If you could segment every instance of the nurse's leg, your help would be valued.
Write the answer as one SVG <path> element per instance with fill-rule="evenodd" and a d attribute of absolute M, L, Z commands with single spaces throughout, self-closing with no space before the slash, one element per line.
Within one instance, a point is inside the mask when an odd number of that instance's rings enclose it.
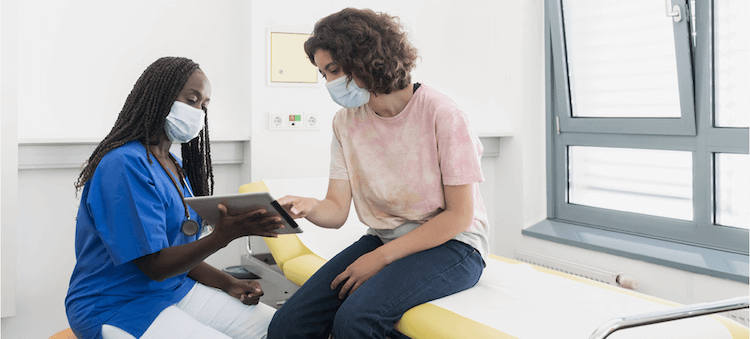
<path fill-rule="evenodd" d="M 129 333 L 117 327 L 110 325 L 104 324 L 102 327 L 102 335 L 103 339 L 137 339 Z"/>
<path fill-rule="evenodd" d="M 335 314 L 343 301 L 338 298 L 338 291 L 332 290 L 330 286 L 335 277 L 345 270 L 356 259 L 382 245 L 382 241 L 375 236 L 366 235 L 331 259 L 303 284 L 281 308 L 276 312 L 269 328 L 268 339 L 328 338 Z"/>
<path fill-rule="evenodd" d="M 335 338 L 383 338 L 393 332 L 393 326 L 407 310 L 417 305 L 467 289 L 475 285 L 482 273 L 484 263 L 479 253 L 470 246 L 455 240 L 451 240 L 440 246 L 410 255 L 387 266 L 359 287 L 356 291 L 346 298 L 336 314 L 332 332 Z"/>
<path fill-rule="evenodd" d="M 180 339 L 231 339 L 230 337 L 218 331 L 199 322 L 175 306 L 170 306 L 163 310 L 141 337 L 141 339 L 161 339 L 165 338 Z M 136 339 L 135 337 L 120 328 L 106 324 L 102 326 L 102 335 L 103 339 Z"/>
<path fill-rule="evenodd" d="M 237 339 L 247 339 L 264 338 L 267 332 L 268 326 L 276 309 L 262 303 L 255 305 L 245 305 L 239 300 L 220 290 L 197 283 L 192 290 L 175 306 L 199 322 L 224 334 L 229 337 Z"/>

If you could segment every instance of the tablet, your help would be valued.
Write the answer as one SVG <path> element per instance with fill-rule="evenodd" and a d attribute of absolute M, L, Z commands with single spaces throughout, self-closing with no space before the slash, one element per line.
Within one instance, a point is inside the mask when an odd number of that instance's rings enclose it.
<path fill-rule="evenodd" d="M 254 208 L 263 207 L 272 213 L 278 213 L 282 218 L 283 228 L 274 231 L 279 234 L 298 233 L 302 233 L 301 229 L 291 216 L 284 210 L 268 192 L 256 192 L 254 193 L 245 193 L 226 195 L 212 196 L 186 197 L 185 202 L 199 214 L 206 223 L 213 226 L 218 222 L 220 214 L 218 207 L 219 203 L 224 204 L 229 212 L 241 212 L 253 210 Z"/>

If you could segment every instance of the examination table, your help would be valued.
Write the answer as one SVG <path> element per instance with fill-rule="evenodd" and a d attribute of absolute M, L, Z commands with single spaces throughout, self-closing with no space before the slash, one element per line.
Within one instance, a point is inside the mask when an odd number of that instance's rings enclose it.
<path fill-rule="evenodd" d="M 709 305 L 685 306 L 618 287 L 497 256 L 490 254 L 486 268 L 477 285 L 465 291 L 414 307 L 405 313 L 396 326 L 399 331 L 413 338 L 437 339 L 442 338 L 674 338 L 748 338 L 748 328 L 717 314 L 696 317 L 708 312 L 724 311 L 747 307 L 747 296 Z M 303 283 L 330 258 L 365 234 L 366 226 L 360 223 L 353 207 L 346 224 L 339 230 L 328 230 L 315 226 L 303 219 L 296 220 L 305 232 L 264 239 L 278 267 L 277 271 L 257 267 L 260 261 L 248 255 L 243 260 L 243 267 L 266 278 L 277 272 L 276 281 L 292 290 Z M 326 194 L 328 178 L 267 180 L 242 186 L 239 192 L 268 191 L 276 198 L 286 195 L 310 196 L 322 199 Z M 686 314 L 691 315 L 688 319 L 666 321 Z"/>

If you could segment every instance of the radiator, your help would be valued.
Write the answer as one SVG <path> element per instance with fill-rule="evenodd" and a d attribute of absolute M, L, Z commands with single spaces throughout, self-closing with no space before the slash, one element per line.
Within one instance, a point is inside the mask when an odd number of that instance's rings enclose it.
<path fill-rule="evenodd" d="M 567 261 L 552 257 L 534 253 L 516 250 L 514 254 L 516 260 L 538 266 L 573 275 L 589 279 L 603 283 L 635 290 L 638 286 L 638 280 L 619 272 L 610 271 Z"/>

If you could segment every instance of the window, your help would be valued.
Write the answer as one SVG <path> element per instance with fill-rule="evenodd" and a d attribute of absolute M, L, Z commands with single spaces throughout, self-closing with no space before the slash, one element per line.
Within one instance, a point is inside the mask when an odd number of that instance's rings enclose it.
<path fill-rule="evenodd" d="M 652 150 L 640 149 L 568 146 L 568 204 L 596 207 L 688 221 L 693 218 L 692 189 L 692 157 L 690 152 L 684 151 Z"/>
<path fill-rule="evenodd" d="M 746 20 L 750 15 L 750 2 L 743 0 L 669 0 L 665 1 L 645 0 L 546 0 L 546 32 L 548 135 L 549 219 L 593 228 L 747 255 L 750 220 L 750 156 L 748 152 L 748 126 L 750 122 L 750 26 Z"/>

